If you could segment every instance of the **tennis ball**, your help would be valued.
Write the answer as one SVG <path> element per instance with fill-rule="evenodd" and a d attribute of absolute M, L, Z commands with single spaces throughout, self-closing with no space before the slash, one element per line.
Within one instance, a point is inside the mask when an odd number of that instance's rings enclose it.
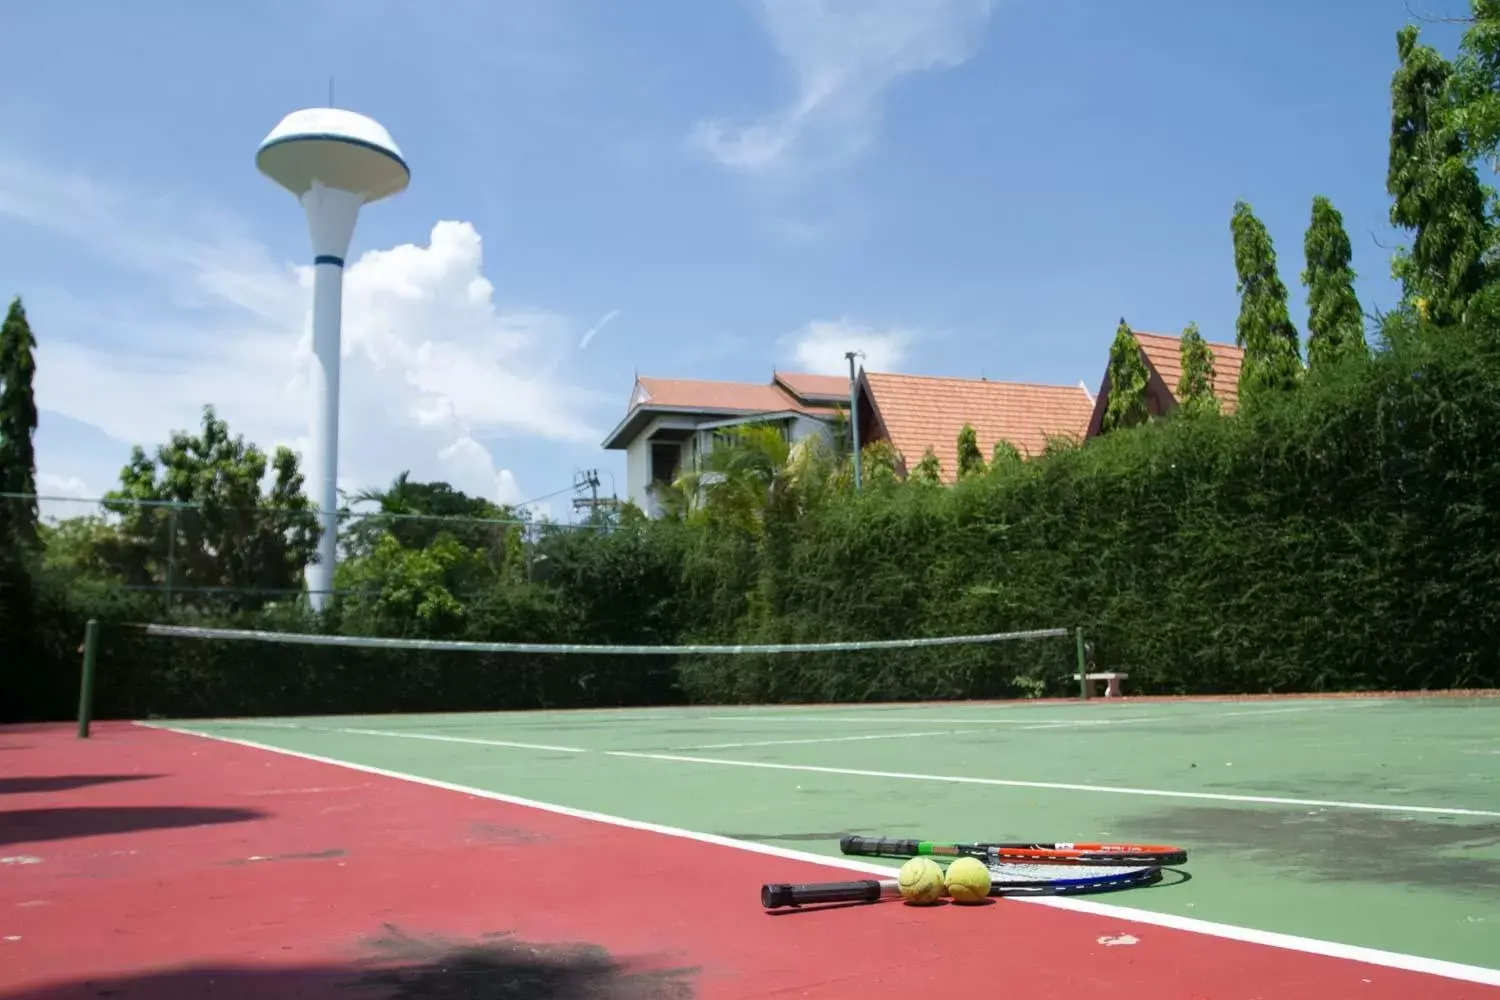
<path fill-rule="evenodd" d="M 919 856 L 910 859 L 903 864 L 898 873 L 898 883 L 901 894 L 909 904 L 923 905 L 933 903 L 940 899 L 944 892 L 943 869 L 929 857 Z"/>
<path fill-rule="evenodd" d="M 954 860 L 947 868 L 944 877 L 947 892 L 956 903 L 975 903 L 987 898 L 992 884 L 990 871 L 979 859 L 969 856 L 963 856 Z"/>

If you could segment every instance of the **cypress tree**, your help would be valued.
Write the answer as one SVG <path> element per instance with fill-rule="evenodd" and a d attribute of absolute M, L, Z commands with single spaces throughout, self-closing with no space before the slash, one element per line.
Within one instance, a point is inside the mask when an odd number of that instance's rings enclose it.
<path fill-rule="evenodd" d="M 1189 415 L 1219 411 L 1219 402 L 1213 391 L 1215 374 L 1213 353 L 1202 337 L 1196 322 L 1190 322 L 1184 330 L 1180 340 L 1181 375 L 1176 389 L 1176 393 L 1181 411 Z"/>
<path fill-rule="evenodd" d="M 33 436 L 37 426 L 37 412 L 33 388 L 35 369 L 35 342 L 21 300 L 18 296 L 12 302 L 0 330 L 0 493 L 28 495 L 32 499 L 0 498 L 0 525 L 5 529 L 0 544 L 34 545 L 37 537 L 36 473 Z"/>
<path fill-rule="evenodd" d="M 1252 400 L 1258 392 L 1288 389 L 1296 385 L 1301 366 L 1298 332 L 1290 320 L 1287 303 L 1288 291 L 1279 276 L 1274 246 L 1267 230 L 1248 204 L 1242 200 L 1235 203 L 1231 224 L 1238 291 L 1241 297 L 1241 306 L 1236 322 L 1236 342 L 1244 351 L 1239 387 L 1241 400 Z"/>
<path fill-rule="evenodd" d="M 1391 79 L 1391 121 L 1387 189 L 1393 199 L 1390 222 L 1412 233 L 1411 246 L 1393 255 L 1392 274 L 1402 283 L 1407 302 L 1439 324 L 1452 324 L 1462 319 L 1470 299 L 1482 288 L 1486 278 L 1484 255 L 1493 237 L 1486 213 L 1486 194 L 1465 154 L 1453 97 L 1460 86 L 1453 80 L 1453 67 L 1433 48 L 1419 43 L 1419 30 L 1409 24 L 1397 34 L 1399 65 Z"/>
<path fill-rule="evenodd" d="M 1311 221 L 1304 240 L 1306 267 L 1301 278 L 1308 291 L 1308 365 L 1312 370 L 1336 363 L 1346 357 L 1367 355 L 1368 349 L 1364 339 L 1361 307 L 1353 287 L 1355 275 L 1351 265 L 1352 248 L 1341 215 L 1326 197 L 1319 195 L 1313 199 Z"/>
<path fill-rule="evenodd" d="M 941 484 L 941 469 L 939 461 L 932 446 L 928 445 L 920 461 L 913 470 L 910 477 L 913 482 L 929 484 Z"/>
<path fill-rule="evenodd" d="M 972 425 L 966 422 L 960 430 L 957 440 L 957 474 L 960 479 L 975 475 L 983 474 L 985 470 L 985 461 L 978 445 L 976 432 Z"/>
<path fill-rule="evenodd" d="M 1149 417 L 1147 402 L 1148 372 L 1142 356 L 1139 343 L 1125 319 L 1121 318 L 1109 352 L 1108 369 L 1108 398 L 1100 429 L 1105 432 L 1142 423 Z"/>

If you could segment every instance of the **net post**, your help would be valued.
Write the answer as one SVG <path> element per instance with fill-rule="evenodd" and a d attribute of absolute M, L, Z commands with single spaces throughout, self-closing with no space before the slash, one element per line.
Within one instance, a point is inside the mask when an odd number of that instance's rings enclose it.
<path fill-rule="evenodd" d="M 1075 627 L 1076 663 L 1079 677 L 1081 696 L 1085 701 L 1091 697 L 1090 684 L 1088 679 L 1084 636 L 1081 627 Z"/>
<path fill-rule="evenodd" d="M 98 642 L 98 620 L 91 618 L 86 623 L 81 674 L 77 734 L 80 739 L 89 739 L 93 704 L 93 699 Z"/>

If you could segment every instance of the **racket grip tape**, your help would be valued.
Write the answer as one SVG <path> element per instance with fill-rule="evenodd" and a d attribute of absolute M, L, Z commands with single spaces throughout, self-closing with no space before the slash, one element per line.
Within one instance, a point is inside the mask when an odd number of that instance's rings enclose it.
<path fill-rule="evenodd" d="M 884 855 L 915 856 L 922 852 L 923 841 L 912 839 L 892 839 L 870 838 L 846 834 L 841 840 L 841 851 L 847 855 Z"/>
<path fill-rule="evenodd" d="M 867 879 L 842 882 L 834 882 L 807 884 L 769 883 L 763 885 L 761 891 L 761 901 L 764 908 L 768 909 L 809 904 L 841 902 L 876 902 L 883 898 L 884 888 L 879 880 Z"/>

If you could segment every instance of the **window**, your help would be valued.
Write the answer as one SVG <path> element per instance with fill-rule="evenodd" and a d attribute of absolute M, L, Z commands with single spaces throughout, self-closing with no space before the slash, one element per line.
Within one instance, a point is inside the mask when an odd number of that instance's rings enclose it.
<path fill-rule="evenodd" d="M 650 478 L 653 483 L 670 483 L 678 477 L 682 456 L 682 445 L 677 442 L 652 442 L 650 456 L 651 467 Z"/>

